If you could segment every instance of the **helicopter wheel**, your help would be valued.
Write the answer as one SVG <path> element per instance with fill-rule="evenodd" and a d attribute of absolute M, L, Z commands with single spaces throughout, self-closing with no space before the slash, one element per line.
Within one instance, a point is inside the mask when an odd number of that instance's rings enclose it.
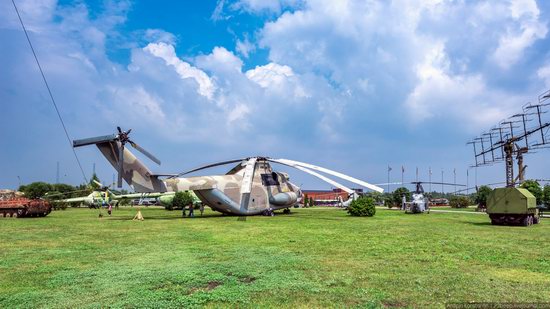
<path fill-rule="evenodd" d="M 289 208 L 287 208 L 283 210 L 283 213 L 286 214 L 290 214 L 291 212 Z"/>

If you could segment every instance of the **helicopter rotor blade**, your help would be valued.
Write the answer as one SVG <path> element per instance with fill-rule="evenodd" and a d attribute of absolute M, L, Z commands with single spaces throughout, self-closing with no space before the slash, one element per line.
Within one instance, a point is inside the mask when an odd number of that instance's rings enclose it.
<path fill-rule="evenodd" d="M 344 174 L 325 168 L 306 163 L 285 159 L 268 159 L 274 162 L 285 163 L 293 167 L 296 166 L 300 166 L 309 169 L 326 173 L 340 178 L 354 183 L 360 185 L 369 189 L 375 191 L 382 193 L 384 190 L 377 186 Z"/>
<path fill-rule="evenodd" d="M 303 167 L 298 165 L 293 165 L 281 162 L 280 160 L 272 159 L 267 159 L 270 161 L 281 164 L 287 166 L 292 167 L 309 174 L 318 178 L 332 185 L 345 191 L 349 194 L 353 194 L 356 192 L 355 191 L 327 177 L 316 172 Z"/>
<path fill-rule="evenodd" d="M 123 171 L 124 151 L 124 143 L 121 143 L 119 148 L 118 163 L 118 177 L 117 186 L 118 188 L 122 188 L 122 175 Z"/>
<path fill-rule="evenodd" d="M 234 163 L 241 162 L 247 159 L 236 159 L 234 160 L 224 161 L 210 164 L 206 165 L 187 171 L 178 174 L 178 175 L 171 177 L 169 178 L 171 178 L 184 175 L 195 172 L 201 170 L 213 167 L 229 164 Z"/>
<path fill-rule="evenodd" d="M 156 163 L 156 164 L 161 165 L 161 161 L 149 152 L 134 142 L 133 141 L 129 141 L 129 142 L 132 147 L 146 156 L 151 160 Z M 129 129 L 128 134 L 130 131 Z"/>

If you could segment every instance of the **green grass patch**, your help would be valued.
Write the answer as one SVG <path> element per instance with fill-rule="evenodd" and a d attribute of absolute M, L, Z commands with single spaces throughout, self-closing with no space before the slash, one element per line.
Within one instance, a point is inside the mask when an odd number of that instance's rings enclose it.
<path fill-rule="evenodd" d="M 98 218 L 98 210 L 72 208 L 51 213 L 48 217 L 32 219 L 0 219 L 0 307 L 193 307 L 197 306 L 218 307 L 343 307 L 443 307 L 446 302 L 544 302 L 550 299 L 550 255 L 547 244 L 550 237 L 550 227 L 544 219 L 541 224 L 527 228 L 519 227 L 491 226 L 487 216 L 456 213 L 439 213 L 408 215 L 395 211 L 379 209 L 373 218 L 351 217 L 339 209 L 317 208 L 293 209 L 290 215 L 279 214 L 274 217 L 248 217 L 246 221 L 207 211 L 204 217 L 181 218 L 181 212 L 150 208 L 141 209 L 146 221 L 132 221 L 136 209 L 126 208 L 113 211 L 113 217 Z"/>

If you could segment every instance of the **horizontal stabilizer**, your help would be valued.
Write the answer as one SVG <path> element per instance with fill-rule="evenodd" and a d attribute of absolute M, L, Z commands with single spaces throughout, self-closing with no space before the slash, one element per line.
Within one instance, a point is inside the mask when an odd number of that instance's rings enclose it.
<path fill-rule="evenodd" d="M 73 141 L 73 147 L 78 147 L 108 142 L 113 141 L 117 138 L 117 135 L 113 134 L 109 135 L 82 139 Z"/>

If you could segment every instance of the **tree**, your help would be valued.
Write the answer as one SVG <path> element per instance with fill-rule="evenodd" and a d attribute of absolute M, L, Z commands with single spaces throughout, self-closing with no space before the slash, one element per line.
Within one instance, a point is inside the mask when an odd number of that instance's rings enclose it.
<path fill-rule="evenodd" d="M 191 205 L 194 201 L 192 195 L 187 191 L 179 191 L 175 193 L 175 194 L 171 205 L 167 205 L 166 208 L 167 210 L 182 209 L 187 206 Z"/>
<path fill-rule="evenodd" d="M 521 187 L 526 189 L 530 192 L 535 196 L 537 205 L 541 203 L 542 203 L 543 195 L 543 191 L 538 182 L 534 180 L 525 180 L 521 185 Z"/>
<path fill-rule="evenodd" d="M 547 207 L 550 207 L 550 185 L 548 184 L 544 186 L 543 192 L 543 196 L 542 200 L 543 204 Z"/>
<path fill-rule="evenodd" d="M 449 203 L 452 209 L 453 208 L 466 208 L 470 205 L 470 201 L 468 197 L 466 196 L 453 196 L 452 198 L 451 196 Z"/>
<path fill-rule="evenodd" d="M 52 186 L 50 184 L 43 182 L 33 182 L 33 183 L 23 186 L 22 186 L 18 189 L 23 192 L 27 198 L 33 199 L 42 198 L 48 192 L 53 190 Z"/>
<path fill-rule="evenodd" d="M 481 208 L 486 208 L 487 204 L 487 200 L 489 195 L 492 191 L 490 187 L 483 185 L 484 186 L 480 186 L 475 195 L 474 202 Z"/>
<path fill-rule="evenodd" d="M 309 207 L 311 207 L 315 206 L 315 202 L 313 198 L 311 196 L 309 202 Z"/>
<path fill-rule="evenodd" d="M 375 201 L 372 197 L 368 196 L 363 196 L 353 201 L 352 201 L 347 209 L 349 214 L 353 216 L 366 216 L 371 217 L 375 215 L 376 211 L 375 205 Z"/>
<path fill-rule="evenodd" d="M 410 200 L 410 193 L 408 189 L 404 187 L 400 187 L 393 192 L 392 199 L 393 205 L 399 207 L 402 203 L 403 195 L 405 195 L 406 199 L 409 200 Z"/>
<path fill-rule="evenodd" d="M 308 200 L 308 195 L 304 194 L 302 201 L 304 209 L 305 208 L 309 207 L 308 206 L 309 198 Z"/>

